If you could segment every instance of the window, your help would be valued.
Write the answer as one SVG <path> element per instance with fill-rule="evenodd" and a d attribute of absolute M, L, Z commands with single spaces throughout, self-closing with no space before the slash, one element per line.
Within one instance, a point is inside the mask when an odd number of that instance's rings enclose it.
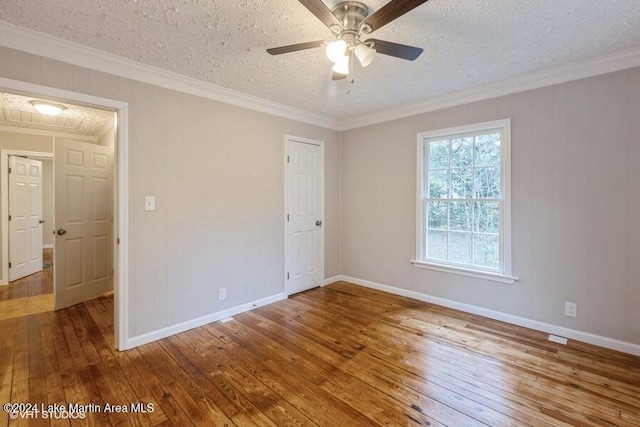
<path fill-rule="evenodd" d="M 418 232 L 417 259 L 412 262 L 416 265 L 512 283 L 510 259 L 510 119 L 472 125 L 418 134 Z"/>

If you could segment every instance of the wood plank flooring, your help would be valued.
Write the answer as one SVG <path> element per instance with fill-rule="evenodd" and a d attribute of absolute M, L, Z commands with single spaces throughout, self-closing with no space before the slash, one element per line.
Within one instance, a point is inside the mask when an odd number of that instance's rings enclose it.
<path fill-rule="evenodd" d="M 18 280 L 14 281 L 7 285 L 0 286 L 0 320 L 4 320 L 54 310 L 53 282 L 53 270 L 52 266 L 53 258 L 53 249 L 43 249 L 43 263 L 44 269 L 41 271 Z"/>
<path fill-rule="evenodd" d="M 125 352 L 113 350 L 113 297 L 102 297 L 65 310 L 0 321 L 0 402 L 95 405 L 103 410 L 106 404 L 152 403 L 154 409 L 145 413 L 95 412 L 80 420 L 56 419 L 11 420 L 5 412 L 0 412 L 0 425 L 58 425 L 337 426 L 486 426 L 640 426 L 640 358 L 576 342 L 564 346 L 549 342 L 546 334 L 341 282 L 239 315 L 227 323 L 217 322 Z"/>
<path fill-rule="evenodd" d="M 49 268 L 15 281 L 7 285 L 0 286 L 0 301 L 6 301 L 38 296 L 53 293 L 53 269 Z"/>
<path fill-rule="evenodd" d="M 8 319 L 46 312 L 54 310 L 54 298 L 53 293 L 41 295 L 17 299 L 3 300 L 5 301 L 0 300 L 0 320 Z"/>
<path fill-rule="evenodd" d="M 0 286 L 0 302 L 39 296 L 53 293 L 53 270 L 52 266 L 53 256 L 53 249 L 43 249 L 43 261 L 44 269 L 39 272 L 14 281 L 7 285 Z"/>

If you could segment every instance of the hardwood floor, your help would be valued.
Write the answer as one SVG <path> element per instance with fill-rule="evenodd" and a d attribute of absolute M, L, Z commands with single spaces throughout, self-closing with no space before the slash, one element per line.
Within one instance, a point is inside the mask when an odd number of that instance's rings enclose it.
<path fill-rule="evenodd" d="M 44 295 L 53 293 L 53 270 L 52 265 L 53 253 L 53 249 L 43 249 L 43 261 L 44 269 L 39 272 L 14 281 L 8 285 L 0 286 L 0 302 Z"/>
<path fill-rule="evenodd" d="M 10 283 L 9 285 L 4 286 L 0 286 L 0 320 L 4 320 L 53 310 L 54 306 L 53 287 L 53 270 L 52 265 L 53 249 L 45 249 L 43 252 L 43 259 L 45 268 L 41 271 Z"/>
<path fill-rule="evenodd" d="M 17 299 L 12 299 L 4 301 L 0 301 L 0 320 L 4 320 L 36 314 L 54 310 L 54 298 L 53 293 Z"/>
<path fill-rule="evenodd" d="M 0 402 L 66 403 L 93 404 L 104 410 L 104 404 L 153 403 L 153 411 L 145 413 L 87 413 L 87 420 L 72 420 L 71 425 L 171 425 L 352 426 L 369 425 L 494 426 L 521 425 L 544 426 L 640 426 L 640 358 L 571 341 L 565 346 L 549 342 L 545 334 L 341 282 L 236 316 L 233 321 L 214 323 L 122 353 L 113 350 L 113 297 L 103 297 L 60 311 L 0 321 Z M 67 420 L 32 419 L 32 425 L 69 425 Z M 0 411 L 0 425 L 26 425 Z"/>

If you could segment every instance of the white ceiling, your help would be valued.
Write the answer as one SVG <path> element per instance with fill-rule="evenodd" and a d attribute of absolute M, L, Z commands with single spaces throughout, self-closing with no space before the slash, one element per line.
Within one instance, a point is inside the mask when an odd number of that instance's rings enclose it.
<path fill-rule="evenodd" d="M 422 47 L 425 51 L 415 63 L 379 55 L 367 69 L 356 67 L 354 84 L 347 96 L 347 82 L 331 82 L 330 63 L 321 48 L 273 57 L 265 52 L 266 48 L 332 37 L 330 31 L 296 0 L 5 0 L 1 0 L 0 20 L 248 94 L 326 116 L 343 119 L 389 109 L 532 72 L 588 59 L 640 46 L 640 0 L 431 0 L 374 33 L 376 38 Z M 388 1 L 366 0 L 374 12 Z M 330 7 L 338 1 L 324 1 Z"/>

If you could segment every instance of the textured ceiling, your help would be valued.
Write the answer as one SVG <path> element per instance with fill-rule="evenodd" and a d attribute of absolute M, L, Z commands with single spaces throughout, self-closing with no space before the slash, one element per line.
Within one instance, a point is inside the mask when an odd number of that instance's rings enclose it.
<path fill-rule="evenodd" d="M 314 40 L 331 38 L 331 32 L 296 0 L 0 0 L 0 19 L 14 24 L 238 91 L 306 110 L 341 119 L 363 115 L 540 70 L 640 46 L 640 0 L 431 0 L 374 33 L 376 38 L 422 47 L 426 50 L 416 62 L 409 62 L 381 55 L 365 70 L 356 65 L 355 82 L 347 96 L 347 82 L 331 82 L 330 63 L 321 48 L 273 57 L 264 52 L 266 48 Z M 388 1 L 366 0 L 366 4 L 375 11 Z M 337 1 L 324 1 L 331 7 Z"/>
<path fill-rule="evenodd" d="M 101 130 L 108 124 L 113 123 L 114 113 L 107 111 L 58 102 L 54 103 L 67 107 L 60 115 L 55 117 L 43 115 L 37 112 L 29 101 L 40 98 L 33 98 L 7 93 L 0 93 L 0 126 L 7 126 L 30 129 L 61 132 L 72 134 L 97 137 Z"/>

